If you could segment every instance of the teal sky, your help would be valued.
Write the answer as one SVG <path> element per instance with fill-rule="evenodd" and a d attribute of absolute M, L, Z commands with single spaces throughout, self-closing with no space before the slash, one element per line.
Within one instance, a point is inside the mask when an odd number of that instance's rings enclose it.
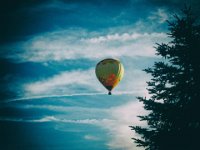
<path fill-rule="evenodd" d="M 28 1 L 22 0 L 13 2 L 9 0 L 1 3 L 0 8 L 1 20 L 2 20 L 0 32 L 0 93 L 1 97 L 0 102 L 0 149 L 9 150 L 17 149 L 24 150 L 100 150 L 143 150 L 137 147 L 130 138 L 137 136 L 129 128 L 130 125 L 147 125 L 137 119 L 137 115 L 148 113 L 143 110 L 142 104 L 135 98 L 138 96 L 149 96 L 146 90 L 146 82 L 151 78 L 146 74 L 142 70 L 153 65 L 154 62 L 162 59 L 155 55 L 155 43 L 168 42 L 166 20 L 171 19 L 171 15 L 183 6 L 182 1 L 178 0 L 163 1 L 159 0 L 127 0 L 121 1 L 115 0 L 60 0 Z M 114 90 L 112 96 L 108 96 L 106 90 L 99 82 L 96 78 L 95 71 L 95 67 L 98 62 L 106 58 L 116 58 L 120 60 L 124 66 L 125 72 L 124 77 L 120 83 Z M 198 2 L 194 0 L 190 3 L 195 6 Z"/>

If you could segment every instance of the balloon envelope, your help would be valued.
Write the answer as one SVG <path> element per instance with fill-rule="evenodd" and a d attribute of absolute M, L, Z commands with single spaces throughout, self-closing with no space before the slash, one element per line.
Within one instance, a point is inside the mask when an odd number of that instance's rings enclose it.
<path fill-rule="evenodd" d="M 122 78 L 124 74 L 124 68 L 122 64 L 121 64 L 119 60 L 117 60 L 109 58 L 110 59 L 105 59 L 99 62 L 96 66 L 96 71 L 95 69 L 96 75 L 98 79 L 109 92 L 110 95 L 112 90 L 112 89 L 117 86 L 120 81 Z"/>

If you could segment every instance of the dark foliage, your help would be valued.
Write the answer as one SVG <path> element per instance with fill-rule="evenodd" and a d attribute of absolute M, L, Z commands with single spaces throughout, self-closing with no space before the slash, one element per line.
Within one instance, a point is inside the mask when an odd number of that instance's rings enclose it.
<path fill-rule="evenodd" d="M 190 8 L 185 8 L 182 12 L 182 16 L 180 17 L 175 14 L 173 23 L 168 21 L 169 29 L 168 35 L 173 40 L 167 44 L 158 44 L 156 48 L 157 54 L 166 59 L 162 62 L 156 62 L 152 68 L 145 69 L 146 73 L 153 75 L 151 81 L 147 82 L 148 86 L 148 90 L 151 97 L 148 99 L 142 97 L 138 97 L 139 100 L 144 103 L 144 109 L 149 110 L 149 114 L 145 116 L 139 116 L 140 119 L 147 122 L 148 126 L 147 128 L 138 126 L 131 126 L 132 130 L 141 135 L 140 139 L 133 138 L 135 142 L 139 146 L 145 147 L 145 150 L 195 150 L 200 149 L 200 25 L 192 14 Z"/>

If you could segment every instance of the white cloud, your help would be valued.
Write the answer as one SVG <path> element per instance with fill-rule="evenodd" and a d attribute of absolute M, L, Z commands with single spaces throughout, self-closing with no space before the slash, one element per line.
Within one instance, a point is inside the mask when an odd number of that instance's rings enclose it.
<path fill-rule="evenodd" d="M 107 57 L 115 57 L 119 58 L 125 56 L 132 57 L 141 56 L 154 57 L 155 51 L 153 46 L 156 42 L 160 42 L 165 41 L 167 36 L 163 33 L 149 32 L 122 32 L 109 33 L 105 34 L 99 33 L 89 32 L 82 29 L 72 29 L 70 30 L 66 30 L 56 31 L 36 36 L 24 42 L 17 44 L 19 45 L 10 46 L 8 54 L 4 54 L 8 56 L 7 57 L 16 59 L 19 61 L 26 61 L 43 62 L 51 60 L 59 61 L 61 60 L 78 59 L 82 58 L 91 59 L 101 59 Z"/>
<path fill-rule="evenodd" d="M 131 66 L 127 66 L 127 70 L 125 70 L 125 74 L 123 79 L 120 84 L 121 85 L 114 90 L 119 91 L 123 91 L 125 89 L 126 91 L 130 91 L 134 93 L 135 93 L 135 95 L 145 96 L 149 95 L 147 93 L 146 86 L 147 88 L 146 80 L 147 82 L 150 78 L 150 75 L 147 74 L 143 71 L 138 69 L 134 69 L 134 67 L 131 68 Z M 133 63 L 132 66 L 134 65 Z"/>
<path fill-rule="evenodd" d="M 89 106 L 85 107 L 77 106 L 64 106 L 46 105 L 34 105 L 28 104 L 21 106 L 17 106 L 22 109 L 28 109 L 26 110 L 32 109 L 45 110 L 53 111 L 54 112 L 61 113 L 64 115 L 57 115 L 56 117 L 61 119 L 59 120 L 64 122 L 63 118 L 67 119 L 69 121 L 70 119 L 73 123 L 74 120 L 82 120 L 90 118 L 95 118 L 95 120 L 102 119 L 103 119 L 105 115 L 106 117 L 105 113 L 106 114 L 109 112 L 108 109 L 104 108 L 96 108 Z M 69 101 L 63 104 L 65 104 L 66 105 L 70 103 Z M 75 102 L 74 102 L 75 104 L 77 103 Z M 68 115 L 65 115 L 66 114 Z M 91 115 L 92 114 L 94 115 Z"/>
<path fill-rule="evenodd" d="M 50 95 L 52 94 L 45 95 L 45 92 L 44 95 L 34 96 L 28 96 L 19 98 L 9 99 L 5 101 L 4 102 L 6 103 L 18 101 L 34 100 L 45 98 L 58 98 L 67 97 L 82 96 L 91 96 L 104 95 L 106 94 L 104 90 L 104 92 L 100 92 L 92 93 L 93 92 L 84 93 L 80 92 L 82 93 L 65 94 L 64 95 L 60 94 L 56 95 Z M 141 91 L 120 91 L 118 90 L 114 92 L 114 95 L 138 95 Z M 27 93 L 27 95 L 29 94 L 31 93 Z M 143 92 L 142 90 L 142 92 L 142 94 Z"/>
<path fill-rule="evenodd" d="M 165 21 L 169 19 L 169 18 L 168 14 L 165 9 L 162 9 L 160 8 L 158 9 L 154 12 L 152 12 L 151 16 L 150 16 L 147 18 L 153 21 L 155 21 L 161 23 L 167 22 Z"/>
<path fill-rule="evenodd" d="M 165 35 L 162 33 L 126 33 L 118 34 L 120 33 L 116 33 L 114 34 L 110 34 L 103 36 L 95 37 L 87 39 L 86 38 L 86 42 L 91 43 L 100 43 L 104 42 L 119 41 L 123 42 L 124 41 L 129 41 L 138 40 L 142 38 L 151 38 L 149 37 L 154 38 L 163 38 Z"/>
<path fill-rule="evenodd" d="M 26 120 L 29 122 L 55 122 L 59 121 L 56 117 L 52 116 L 47 116 L 45 117 L 40 119 L 32 120 Z"/>
<path fill-rule="evenodd" d="M 102 123 L 112 122 L 112 120 L 108 119 L 90 119 L 72 120 L 60 118 L 58 118 L 54 116 L 45 116 L 45 117 L 38 119 L 34 119 L 18 118 L 0 118 L 1 121 L 7 121 L 22 122 L 34 122 L 32 123 L 36 122 L 34 123 L 49 122 L 54 122 L 69 123 L 81 124 L 85 124 L 100 125 Z"/>
<path fill-rule="evenodd" d="M 107 144 L 107 146 L 111 149 L 117 149 L 130 150 L 134 149 L 141 150 L 144 148 L 138 148 L 131 138 L 136 137 L 137 139 L 138 135 L 133 132 L 130 128 L 129 126 L 131 125 L 135 125 L 146 126 L 146 122 L 140 122 L 138 117 L 136 116 L 140 115 L 144 115 L 148 113 L 143 109 L 143 108 L 141 103 L 134 101 L 135 102 L 130 102 L 124 105 L 116 107 L 111 108 L 107 110 L 109 112 L 107 112 L 109 116 L 112 116 L 111 119 L 88 119 L 76 120 L 60 119 L 50 116 L 45 117 L 41 119 L 33 121 L 34 122 L 40 122 L 55 121 L 65 123 L 85 124 L 89 124 L 98 126 L 107 130 L 109 134 L 110 138 L 110 139 Z M 99 138 L 95 136 L 87 135 L 83 137 L 88 140 L 99 140 Z"/>
<path fill-rule="evenodd" d="M 139 137 L 135 132 L 131 130 L 129 126 L 131 125 L 136 126 L 134 125 L 147 126 L 146 122 L 141 122 L 137 116 L 140 115 L 144 115 L 148 113 L 148 112 L 143 109 L 143 104 L 138 102 L 139 101 L 134 101 L 132 102 L 128 102 L 128 103 L 121 106 L 111 108 L 106 111 L 107 115 L 111 117 L 110 119 L 94 119 L 74 120 L 66 120 L 64 119 L 60 121 L 67 123 L 89 124 L 95 125 L 105 129 L 110 137 L 109 142 L 108 140 L 107 146 L 111 149 L 117 149 L 130 150 L 134 149 L 139 150 L 143 150 L 143 148 L 136 147 L 136 145 L 133 140 L 130 139 L 134 137 L 136 138 Z M 97 140 L 98 138 L 94 136 L 85 136 L 85 139 L 92 140 Z M 101 110 L 104 111 L 106 110 Z"/>
<path fill-rule="evenodd" d="M 97 137 L 92 135 L 86 135 L 85 134 L 84 139 L 94 141 L 96 141 L 101 140 Z"/>
<path fill-rule="evenodd" d="M 35 35 L 28 40 L 16 43 L 7 47 L 0 47 L 7 50 L 2 51 L 0 55 L 5 55 L 5 57 L 12 58 L 19 61 L 23 61 L 44 62 L 53 60 L 58 61 L 64 60 L 85 58 L 88 59 L 101 59 L 107 57 L 115 57 L 120 58 L 125 56 L 132 57 L 142 56 L 151 57 L 155 57 L 155 49 L 152 47 L 157 43 L 166 42 L 169 40 L 167 36 L 163 31 L 157 28 L 161 28 L 159 23 L 163 23 L 169 18 L 167 10 L 162 8 L 156 10 L 149 13 L 151 14 L 146 18 L 140 19 L 134 23 L 126 26 L 113 27 L 99 31 L 95 32 L 86 30 L 82 28 L 76 28 L 60 29 L 56 31 L 49 32 L 43 33 L 39 35 Z M 60 2 L 56 2 L 51 5 L 47 5 L 51 7 L 56 7 L 62 5 Z"/>
<path fill-rule="evenodd" d="M 59 121 L 56 117 L 52 116 L 45 116 L 45 117 L 38 119 L 33 119 L 19 118 L 0 118 L 1 121 L 7 121 L 22 122 L 39 122 L 37 123 L 42 122 L 54 122 Z"/>
<path fill-rule="evenodd" d="M 134 125 L 132 126 L 138 125 L 142 126 L 146 126 L 146 123 L 144 122 L 140 122 L 138 117 L 136 116 L 140 115 L 144 115 L 148 113 L 143 109 L 142 104 L 136 101 L 133 101 L 121 106 L 112 108 L 110 111 L 112 118 L 116 121 L 114 122 L 109 122 L 109 124 L 103 126 L 106 128 L 107 128 L 111 135 L 111 139 L 107 144 L 110 148 L 111 149 L 118 149 L 131 150 L 133 149 L 140 150 L 144 148 L 138 148 L 134 142 L 131 138 L 136 137 L 138 137 L 138 135 L 134 133 L 135 132 L 131 130 L 129 126 Z"/>
<path fill-rule="evenodd" d="M 70 108 L 59 106 L 54 106 L 44 105 L 46 106 L 26 105 L 22 107 L 27 108 L 34 108 L 54 110 L 59 111 L 66 112 L 70 111 L 72 112 L 76 112 L 76 110 L 81 110 L 77 113 L 79 114 L 73 113 L 71 114 L 74 116 L 79 116 L 78 118 L 85 116 L 89 118 L 93 117 L 95 119 L 75 119 L 72 117 L 73 119 L 69 119 L 69 114 L 67 115 L 47 116 L 37 119 L 15 118 L 0 118 L 0 120 L 8 121 L 27 122 L 39 123 L 44 122 L 70 123 L 75 124 L 88 124 L 97 126 L 104 129 L 108 132 L 109 139 L 107 143 L 107 146 L 111 149 L 116 149 L 131 150 L 133 149 L 142 150 L 142 148 L 137 148 L 135 143 L 134 142 L 131 138 L 136 137 L 137 139 L 138 135 L 134 133 L 135 132 L 131 130 L 129 126 L 133 125 L 147 126 L 145 122 L 140 122 L 138 117 L 136 116 L 140 115 L 144 115 L 148 113 L 148 112 L 143 109 L 143 105 L 137 101 L 133 100 L 121 106 L 113 107 L 105 109 L 90 108 L 68 107 Z M 85 134 L 84 139 L 89 140 L 99 140 L 99 139 L 96 135 L 94 136 L 90 135 L 86 135 Z M 56 126 L 55 129 L 58 130 L 67 131 L 69 130 L 63 129 L 64 127 Z M 100 114 L 100 113 L 104 114 L 102 119 L 97 119 L 98 114 Z M 80 114 L 83 114 L 82 112 L 86 113 L 80 116 Z M 87 113 L 87 111 L 90 111 L 90 113 Z M 84 115 L 89 114 L 86 116 Z"/>
<path fill-rule="evenodd" d="M 134 125 L 146 126 L 148 125 L 144 122 L 139 121 L 138 115 L 144 115 L 148 113 L 148 112 L 143 109 L 143 105 L 137 101 L 133 101 L 121 106 L 111 108 L 107 110 L 107 115 L 112 117 L 110 118 L 112 119 L 90 119 L 74 120 L 60 119 L 56 119 L 53 117 L 46 117 L 42 119 L 38 120 L 38 122 L 50 120 L 48 121 L 57 121 L 65 123 L 87 124 L 95 125 L 105 129 L 107 130 L 110 137 L 110 139 L 107 144 L 107 146 L 111 149 L 117 149 L 130 150 L 134 149 L 138 150 L 142 150 L 144 148 L 138 148 L 134 142 L 131 138 L 136 137 L 137 139 L 138 135 L 134 133 L 135 132 L 131 130 L 129 126 Z M 87 135 L 83 137 L 88 140 L 98 140 L 100 139 L 95 136 L 93 136 Z"/>
<path fill-rule="evenodd" d="M 31 83 L 28 83 L 24 85 L 24 89 L 27 91 L 26 95 L 48 95 L 50 94 L 51 96 L 53 92 L 53 94 L 59 93 L 60 95 L 65 93 L 72 94 L 74 94 L 70 92 L 74 92 L 73 89 L 79 87 L 83 87 L 83 88 L 88 90 L 91 89 L 99 90 L 97 84 L 95 84 L 95 82 L 98 83 L 94 71 L 93 67 L 92 69 L 86 70 L 76 70 L 69 72 L 69 71 L 61 73 L 52 77 L 42 80 Z"/>
<path fill-rule="evenodd" d="M 94 68 L 90 68 L 92 69 L 84 70 L 75 70 L 71 71 L 63 72 L 54 76 L 50 77 L 49 78 L 25 84 L 24 87 L 25 91 L 26 91 L 23 98 L 14 99 L 12 100 L 7 100 L 9 101 L 13 101 L 24 100 L 41 98 L 50 97 L 68 96 L 85 95 L 97 95 L 101 94 L 106 93 L 107 90 L 103 87 L 96 77 Z M 129 66 L 128 65 L 126 69 L 125 67 L 125 73 L 124 77 L 117 87 L 113 90 L 113 93 L 117 95 L 124 94 L 146 95 L 147 93 L 145 88 L 146 86 L 146 82 L 149 78 L 149 76 L 144 72 L 133 67 Z"/>
<path fill-rule="evenodd" d="M 60 122 L 69 123 L 83 124 L 91 124 L 95 125 L 96 124 L 100 124 L 98 123 L 104 121 L 107 119 L 101 120 L 94 119 L 90 119 L 76 120 L 70 120 L 62 119 L 64 120 L 60 120 Z"/>

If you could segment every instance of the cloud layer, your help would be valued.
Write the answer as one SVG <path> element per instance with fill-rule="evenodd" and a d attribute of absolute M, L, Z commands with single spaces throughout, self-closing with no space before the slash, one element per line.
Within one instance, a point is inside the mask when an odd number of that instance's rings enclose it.
<path fill-rule="evenodd" d="M 38 123 L 53 122 L 57 124 L 79 124 L 92 125 L 97 126 L 105 130 L 108 134 L 109 139 L 106 144 L 109 148 L 110 149 L 119 149 L 130 150 L 136 147 L 135 146 L 135 145 L 131 139 L 133 137 L 137 137 L 137 136 L 134 132 L 130 130 L 129 126 L 132 125 L 139 125 L 146 126 L 146 124 L 142 122 L 139 121 L 138 115 L 143 115 L 147 113 L 143 110 L 142 105 L 142 104 L 134 100 L 123 105 L 115 107 L 111 107 L 107 109 L 103 109 L 93 108 L 90 109 L 82 107 L 73 107 L 55 106 L 51 106 L 27 105 L 21 106 L 21 108 L 28 109 L 34 108 L 39 110 L 40 109 L 44 110 L 45 109 L 58 112 L 65 112 L 65 113 L 61 115 L 43 116 L 45 117 L 35 119 L 25 118 L 0 118 L 1 121 L 24 122 L 34 123 Z M 89 134 L 84 136 L 84 140 L 88 140 L 97 141 L 102 139 L 96 135 L 89 135 Z M 80 119 L 75 119 L 76 114 L 77 110 L 80 114 L 80 112 L 84 113 L 84 114 L 86 118 Z M 69 116 L 64 114 L 67 113 L 67 112 L 74 116 L 74 119 L 69 119 Z M 103 119 L 98 119 L 96 118 L 98 117 L 94 115 L 99 115 L 102 114 Z M 56 125 L 54 129 L 57 130 L 63 130 L 61 129 L 63 128 L 59 129 L 59 126 Z M 91 113 L 87 113 L 87 111 L 93 112 Z M 94 119 L 93 119 L 91 117 L 93 116 Z M 87 119 L 87 117 L 90 118 L 90 119 Z M 138 150 L 141 148 L 137 148 Z"/>
<path fill-rule="evenodd" d="M 118 58 L 126 56 L 131 57 L 143 56 L 150 57 L 154 57 L 155 51 L 153 45 L 157 42 L 162 42 L 166 40 L 166 34 L 153 32 L 151 33 L 144 32 L 144 33 L 137 32 L 129 33 L 119 33 L 100 35 L 96 33 L 88 32 L 81 29 L 74 29 L 70 30 L 64 30 L 58 31 L 36 36 L 25 42 L 22 42 L 17 45 L 10 46 L 8 49 L 9 53 L 4 52 L 5 57 L 14 59 L 20 61 L 25 61 L 42 62 L 54 60 L 57 61 L 73 59 L 80 59 L 84 58 L 89 59 L 100 59 L 108 57 L 116 57 Z"/>

